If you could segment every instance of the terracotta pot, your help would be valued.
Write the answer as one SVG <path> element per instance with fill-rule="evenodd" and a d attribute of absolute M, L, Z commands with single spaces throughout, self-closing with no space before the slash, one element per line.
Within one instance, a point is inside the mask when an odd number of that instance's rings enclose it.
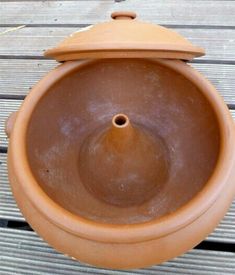
<path fill-rule="evenodd" d="M 234 196 L 235 188 L 233 179 L 235 175 L 235 136 L 233 120 L 225 104 L 215 89 L 206 79 L 187 64 L 177 58 L 177 54 L 190 57 L 195 56 L 195 50 L 174 49 L 172 45 L 163 43 L 171 53 L 172 60 L 167 59 L 167 53 L 161 45 L 141 41 L 141 47 L 147 46 L 141 50 L 137 34 L 133 35 L 128 45 L 124 43 L 127 38 L 119 33 L 121 29 L 118 22 L 125 25 L 125 30 L 136 28 L 129 24 L 143 24 L 148 29 L 149 24 L 127 19 L 134 18 L 133 14 L 121 13 L 112 17 L 125 20 L 114 20 L 110 23 L 104 23 L 105 28 L 116 31 L 120 41 L 116 41 L 112 44 L 91 43 L 88 52 L 81 48 L 78 41 L 80 33 L 76 34 L 75 45 L 48 51 L 51 55 L 55 54 L 61 61 L 65 55 L 68 60 L 46 75 L 32 90 L 25 100 L 19 112 L 10 117 L 6 125 L 10 138 L 8 158 L 9 176 L 13 192 L 20 209 L 34 230 L 56 249 L 81 261 L 98 266 L 110 268 L 136 268 L 160 263 L 181 254 L 195 246 L 209 234 L 225 214 Z M 102 56 L 93 60 L 71 60 L 81 56 L 90 57 L 92 47 L 92 55 Z M 101 50 L 93 53 L 98 44 Z M 134 55 L 141 51 L 140 59 Z M 90 36 L 89 29 L 85 38 Z M 111 34 L 107 31 L 103 34 Z"/>

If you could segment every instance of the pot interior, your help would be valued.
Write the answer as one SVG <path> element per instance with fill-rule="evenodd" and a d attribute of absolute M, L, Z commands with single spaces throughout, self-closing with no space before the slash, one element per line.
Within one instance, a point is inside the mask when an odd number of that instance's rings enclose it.
<path fill-rule="evenodd" d="M 27 133 L 27 156 L 32 171 L 39 185 L 50 198 L 65 209 L 79 216 L 99 222 L 118 224 L 129 224 L 145 222 L 173 212 L 191 200 L 205 185 L 213 172 L 218 158 L 220 143 L 219 127 L 216 116 L 209 102 L 200 90 L 191 82 L 179 73 L 154 61 L 137 59 L 107 59 L 94 62 L 78 68 L 61 79 L 45 93 L 38 103 L 31 117 Z M 135 184 L 135 180 L 128 178 L 128 186 L 121 187 L 109 188 L 110 179 L 119 180 L 123 172 L 113 166 L 106 161 L 110 154 L 93 162 L 98 153 L 88 158 L 89 152 L 95 148 L 91 141 L 86 151 L 84 145 L 92 136 L 98 135 L 111 125 L 112 118 L 118 114 L 122 114 L 129 119 L 133 126 L 148 135 L 159 144 L 164 156 L 158 162 L 151 161 L 152 147 L 145 147 L 141 145 L 132 146 L 132 141 L 129 142 L 129 153 L 119 158 L 119 163 L 126 163 L 127 158 L 132 168 L 137 158 L 143 159 L 140 165 L 134 168 L 137 175 L 151 180 L 153 185 L 148 185 L 148 181 L 142 181 Z M 92 190 L 86 186 L 92 180 Z M 116 196 L 122 199 L 120 203 L 115 201 Z M 83 169 L 89 171 L 84 178 Z M 84 168 L 88 162 L 89 170 Z M 162 184 L 157 184 L 160 177 Z M 164 170 L 164 175 L 158 172 Z M 144 193 L 148 188 L 148 195 Z M 103 194 L 109 198 L 105 200 Z M 138 152 L 132 154 L 134 149 Z M 162 167 L 162 161 L 166 161 Z"/>

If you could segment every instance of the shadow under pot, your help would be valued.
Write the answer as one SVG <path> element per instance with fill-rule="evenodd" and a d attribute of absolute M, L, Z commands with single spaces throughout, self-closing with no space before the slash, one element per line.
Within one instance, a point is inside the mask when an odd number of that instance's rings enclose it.
<path fill-rule="evenodd" d="M 122 269 L 144 267 L 165 261 L 181 254 L 192 248 L 205 238 L 219 222 L 226 212 L 234 196 L 235 188 L 233 179 L 235 175 L 234 127 L 232 118 L 225 104 L 212 85 L 201 75 L 180 59 L 190 59 L 194 56 L 200 55 L 187 40 L 182 38 L 181 52 L 172 48 L 172 44 L 179 35 L 167 29 L 134 20 L 129 13 L 118 13 L 111 22 L 99 24 L 90 29 L 73 35 L 55 49 L 49 50 L 46 54 L 65 62 L 49 73 L 35 86 L 25 100 L 19 112 L 8 119 L 6 129 L 10 138 L 8 158 L 9 178 L 16 201 L 23 214 L 34 230 L 56 249 L 81 261 L 101 267 Z M 90 32 L 96 32 L 98 38 L 102 35 L 98 32 L 105 29 L 114 30 L 120 40 L 127 41 L 126 31 L 131 34 L 132 44 L 126 42 L 126 49 L 113 50 L 122 44 L 108 44 L 108 37 L 104 37 L 103 50 L 100 43 L 94 43 L 93 47 L 101 47 L 95 53 L 99 58 L 87 60 L 75 60 L 84 57 L 95 57 L 90 45 L 86 52 L 79 43 L 89 46 Z M 147 49 L 149 28 L 157 33 L 166 32 L 171 39 L 167 48 L 164 40 L 152 49 Z M 142 51 L 138 33 L 132 34 L 135 28 L 141 29 L 146 47 Z M 110 32 L 102 34 L 108 36 Z"/>

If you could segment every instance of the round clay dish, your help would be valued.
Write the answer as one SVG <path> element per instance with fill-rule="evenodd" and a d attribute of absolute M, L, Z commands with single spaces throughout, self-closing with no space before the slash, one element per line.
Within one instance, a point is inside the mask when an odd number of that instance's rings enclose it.
<path fill-rule="evenodd" d="M 202 76 L 189 66 L 180 61 L 165 61 L 145 59 L 111 59 L 106 60 L 66 62 L 47 75 L 32 91 L 25 101 L 18 115 L 11 135 L 9 153 L 9 171 L 14 194 L 23 212 L 31 225 L 50 243 L 65 253 L 87 262 L 102 266 L 119 268 L 138 267 L 160 262 L 175 256 L 194 246 L 209 233 L 226 211 L 235 191 L 231 179 L 234 167 L 234 130 L 232 118 L 226 106 L 213 88 Z M 128 159 L 128 163 L 133 163 L 136 158 L 143 159 L 140 166 L 132 168 L 139 178 L 148 179 L 150 171 L 154 171 L 147 190 L 141 185 L 144 181 L 137 181 L 136 189 L 140 188 L 141 192 L 135 192 L 134 187 L 127 184 L 116 191 L 124 182 L 120 181 L 120 186 L 110 184 L 110 178 L 118 178 L 118 170 L 129 176 L 128 171 L 120 170 L 122 161 Z M 125 141 L 128 145 L 119 159 L 113 162 L 119 169 L 113 169 L 105 162 L 115 138 L 109 139 L 108 148 L 104 142 L 106 136 L 119 128 L 114 122 L 116 117 L 125 119 L 123 129 L 126 137 L 118 140 Z M 64 240 L 64 246 L 60 245 L 54 236 L 34 218 L 34 211 L 38 212 L 39 218 L 53 225 L 55 237 L 58 232 L 66 232 L 69 241 Z M 152 248 L 162 248 L 168 238 L 180 242 L 182 247 L 166 245 L 164 255 L 151 255 Z M 75 251 L 71 244 L 71 237 L 79 242 L 88 242 L 86 253 Z M 200 228 L 203 219 L 210 208 L 214 211 L 222 207 L 207 226 Z M 139 255 L 130 255 L 137 244 L 140 251 L 144 246 L 146 255 L 140 260 Z M 89 242 L 94 242 L 102 247 L 97 260 Z M 95 159 L 90 152 L 94 145 L 99 149 Z M 30 203 L 32 210 L 23 206 L 22 197 Z M 94 183 L 97 177 L 102 187 L 98 190 Z M 115 255 L 109 255 L 113 250 L 122 251 L 124 257 L 119 252 Z M 193 226 L 192 233 L 185 234 L 185 230 Z M 225 199 L 222 195 L 225 189 L 229 193 Z M 130 124 L 135 134 L 129 135 Z M 158 154 L 154 152 L 159 152 L 159 159 L 152 160 Z M 106 189 L 105 182 L 109 183 L 110 188 Z M 22 189 L 22 195 L 17 191 Z M 136 153 L 132 155 L 134 149 Z"/>

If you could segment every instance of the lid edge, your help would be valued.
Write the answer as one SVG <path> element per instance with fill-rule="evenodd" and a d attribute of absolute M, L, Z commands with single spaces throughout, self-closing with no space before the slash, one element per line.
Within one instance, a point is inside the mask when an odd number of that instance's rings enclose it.
<path fill-rule="evenodd" d="M 164 44 L 160 45 L 148 45 L 148 47 L 145 45 L 137 45 L 139 46 L 131 49 L 123 47 L 117 47 L 116 49 L 102 46 L 102 48 L 94 47 L 82 47 L 81 46 L 79 50 L 76 46 L 69 46 L 61 48 L 54 48 L 47 50 L 44 54 L 44 56 L 54 58 L 58 61 L 65 61 L 88 58 L 155 58 L 176 59 L 191 60 L 195 57 L 199 57 L 204 55 L 205 53 L 204 49 L 199 47 L 191 46 L 169 45 Z"/>

